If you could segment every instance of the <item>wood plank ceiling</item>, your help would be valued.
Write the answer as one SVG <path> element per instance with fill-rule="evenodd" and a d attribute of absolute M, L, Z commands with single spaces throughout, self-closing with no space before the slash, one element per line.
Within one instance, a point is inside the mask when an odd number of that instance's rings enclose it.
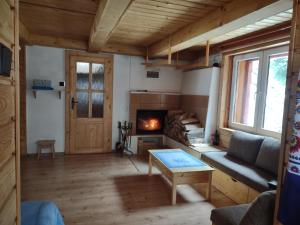
<path fill-rule="evenodd" d="M 135 48 L 145 48 L 167 38 L 175 32 L 207 16 L 213 12 L 222 8 L 234 0 L 131 0 L 123 13 L 120 10 L 120 15 L 119 19 L 113 18 L 119 23 L 111 25 L 113 29 L 108 31 L 109 33 L 108 38 L 104 45 L 99 47 L 96 51 L 117 51 L 121 52 L 121 47 L 126 54 L 126 52 L 139 53 L 143 54 L 144 50 L 141 52 Z M 84 46 L 88 49 L 90 36 L 104 27 L 95 27 L 95 19 L 100 4 L 105 5 L 109 0 L 20 0 L 20 20 L 27 29 L 29 33 L 36 35 L 42 35 L 53 38 L 57 38 L 69 40 L 74 43 L 81 42 L 80 47 Z M 212 43 L 218 43 L 255 30 L 264 28 L 281 22 L 290 19 L 291 11 L 287 11 L 280 15 L 253 25 L 248 25 L 238 30 L 214 39 Z M 52 45 L 55 44 L 55 39 L 51 39 Z M 118 46 L 117 50 L 112 46 Z M 114 4 L 119 4 L 116 0 Z"/>
<path fill-rule="evenodd" d="M 133 45 L 148 46 L 168 36 L 179 29 L 193 22 L 198 19 L 202 18 L 209 12 L 229 1 L 230 0 L 215 1 L 217 0 L 199 0 L 189 1 L 175 0 L 171 1 L 167 0 L 137 0 L 133 2 L 120 22 L 117 28 L 113 33 L 109 42 L 113 43 L 116 42 L 120 42 Z"/>
<path fill-rule="evenodd" d="M 20 20 L 31 33 L 56 37 L 62 38 L 66 38 L 78 40 L 88 40 L 89 35 L 92 24 L 97 10 L 98 4 L 98 0 L 28 0 L 20 0 Z"/>

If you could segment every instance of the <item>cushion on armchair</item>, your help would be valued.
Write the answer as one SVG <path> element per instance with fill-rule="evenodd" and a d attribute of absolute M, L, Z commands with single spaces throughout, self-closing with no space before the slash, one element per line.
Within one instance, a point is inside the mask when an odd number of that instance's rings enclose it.
<path fill-rule="evenodd" d="M 280 141 L 276 139 L 270 137 L 266 137 L 263 142 L 262 144 L 256 160 L 255 165 L 275 175 L 277 175 L 278 165 L 279 161 L 280 145 Z"/>
<path fill-rule="evenodd" d="M 246 213 L 250 205 L 248 204 L 243 204 L 241 205 L 231 206 L 214 209 L 212 210 L 211 215 L 211 221 L 216 225 L 239 225 L 243 217 Z"/>
<path fill-rule="evenodd" d="M 228 155 L 230 155 L 237 158 L 249 163 L 254 164 L 256 159 L 262 143 L 264 139 L 264 137 L 243 132 L 239 131 L 235 131 L 231 138 L 230 145 L 228 151 Z"/>
<path fill-rule="evenodd" d="M 242 219 L 240 225 L 271 225 L 273 224 L 273 220 L 275 204 L 276 192 L 274 191 L 268 191 L 259 195 L 253 202 Z"/>

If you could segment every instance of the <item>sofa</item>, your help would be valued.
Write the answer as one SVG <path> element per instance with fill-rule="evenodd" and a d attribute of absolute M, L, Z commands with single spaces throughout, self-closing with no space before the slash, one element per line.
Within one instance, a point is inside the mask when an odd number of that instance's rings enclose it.
<path fill-rule="evenodd" d="M 275 206 L 276 192 L 274 191 L 267 191 L 259 195 L 252 203 L 248 204 L 244 204 L 226 207 L 216 209 L 212 210 L 211 215 L 211 220 L 214 225 L 272 225 L 273 223 L 274 210 Z"/>
<path fill-rule="evenodd" d="M 233 133 L 230 141 L 229 148 L 225 151 L 203 153 L 201 156 L 202 160 L 218 170 L 219 170 L 256 191 L 260 193 L 272 189 L 276 188 L 278 164 L 279 163 L 280 141 L 274 138 L 251 134 L 245 132 L 237 131 Z"/>

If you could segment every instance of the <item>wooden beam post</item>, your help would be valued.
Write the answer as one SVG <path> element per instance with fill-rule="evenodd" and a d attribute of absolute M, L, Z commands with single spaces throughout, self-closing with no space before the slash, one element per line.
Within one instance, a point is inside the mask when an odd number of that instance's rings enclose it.
<path fill-rule="evenodd" d="M 257 22 L 292 8 L 292 0 L 253 0 L 249 1 L 239 0 L 233 0 L 224 5 L 224 7 L 215 10 L 203 18 L 183 28 L 171 35 L 172 43 L 172 51 L 176 52 L 199 44 L 204 42 L 207 40 L 212 40 L 213 38 Z M 168 54 L 169 38 L 166 38 L 150 46 L 149 51 L 150 57 L 155 56 L 162 56 Z"/>
<path fill-rule="evenodd" d="M 147 46 L 146 53 L 146 63 L 150 62 L 149 61 L 149 50 Z"/>
<path fill-rule="evenodd" d="M 210 45 L 209 40 L 207 40 L 206 45 L 206 49 L 205 62 L 205 66 L 209 67 L 207 66 L 209 66 L 209 61 L 210 49 Z"/>
<path fill-rule="evenodd" d="M 171 42 L 171 38 L 169 38 L 168 54 L 168 64 L 172 64 L 172 51 Z"/>
<path fill-rule="evenodd" d="M 102 47 L 106 45 L 112 34 L 122 19 L 126 11 L 131 4 L 132 0 L 101 0 L 96 14 L 92 28 L 90 33 L 89 44 L 89 50 L 96 51 Z"/>

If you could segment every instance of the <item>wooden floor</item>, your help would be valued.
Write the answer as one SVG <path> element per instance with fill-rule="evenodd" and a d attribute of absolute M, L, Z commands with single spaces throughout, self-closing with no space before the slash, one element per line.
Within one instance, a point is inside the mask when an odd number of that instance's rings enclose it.
<path fill-rule="evenodd" d="M 60 156 L 52 160 L 49 158 L 42 158 L 39 162 L 34 158 L 27 158 L 22 160 L 22 200 L 50 200 L 55 202 L 59 207 L 64 217 L 65 225 L 102 225 L 151 225 L 155 224 L 164 225 L 197 225 L 210 225 L 210 212 L 214 207 L 218 207 L 235 204 L 215 189 L 213 189 L 211 203 L 205 201 L 205 185 L 198 185 L 195 189 L 187 185 L 183 185 L 178 187 L 177 205 L 171 206 L 171 193 L 169 184 L 162 177 L 157 170 L 154 170 L 154 174 L 151 178 L 147 176 L 147 166 L 146 162 L 133 158 L 130 159 L 126 157 L 122 158 L 112 154 L 104 154 L 100 155 Z"/>

